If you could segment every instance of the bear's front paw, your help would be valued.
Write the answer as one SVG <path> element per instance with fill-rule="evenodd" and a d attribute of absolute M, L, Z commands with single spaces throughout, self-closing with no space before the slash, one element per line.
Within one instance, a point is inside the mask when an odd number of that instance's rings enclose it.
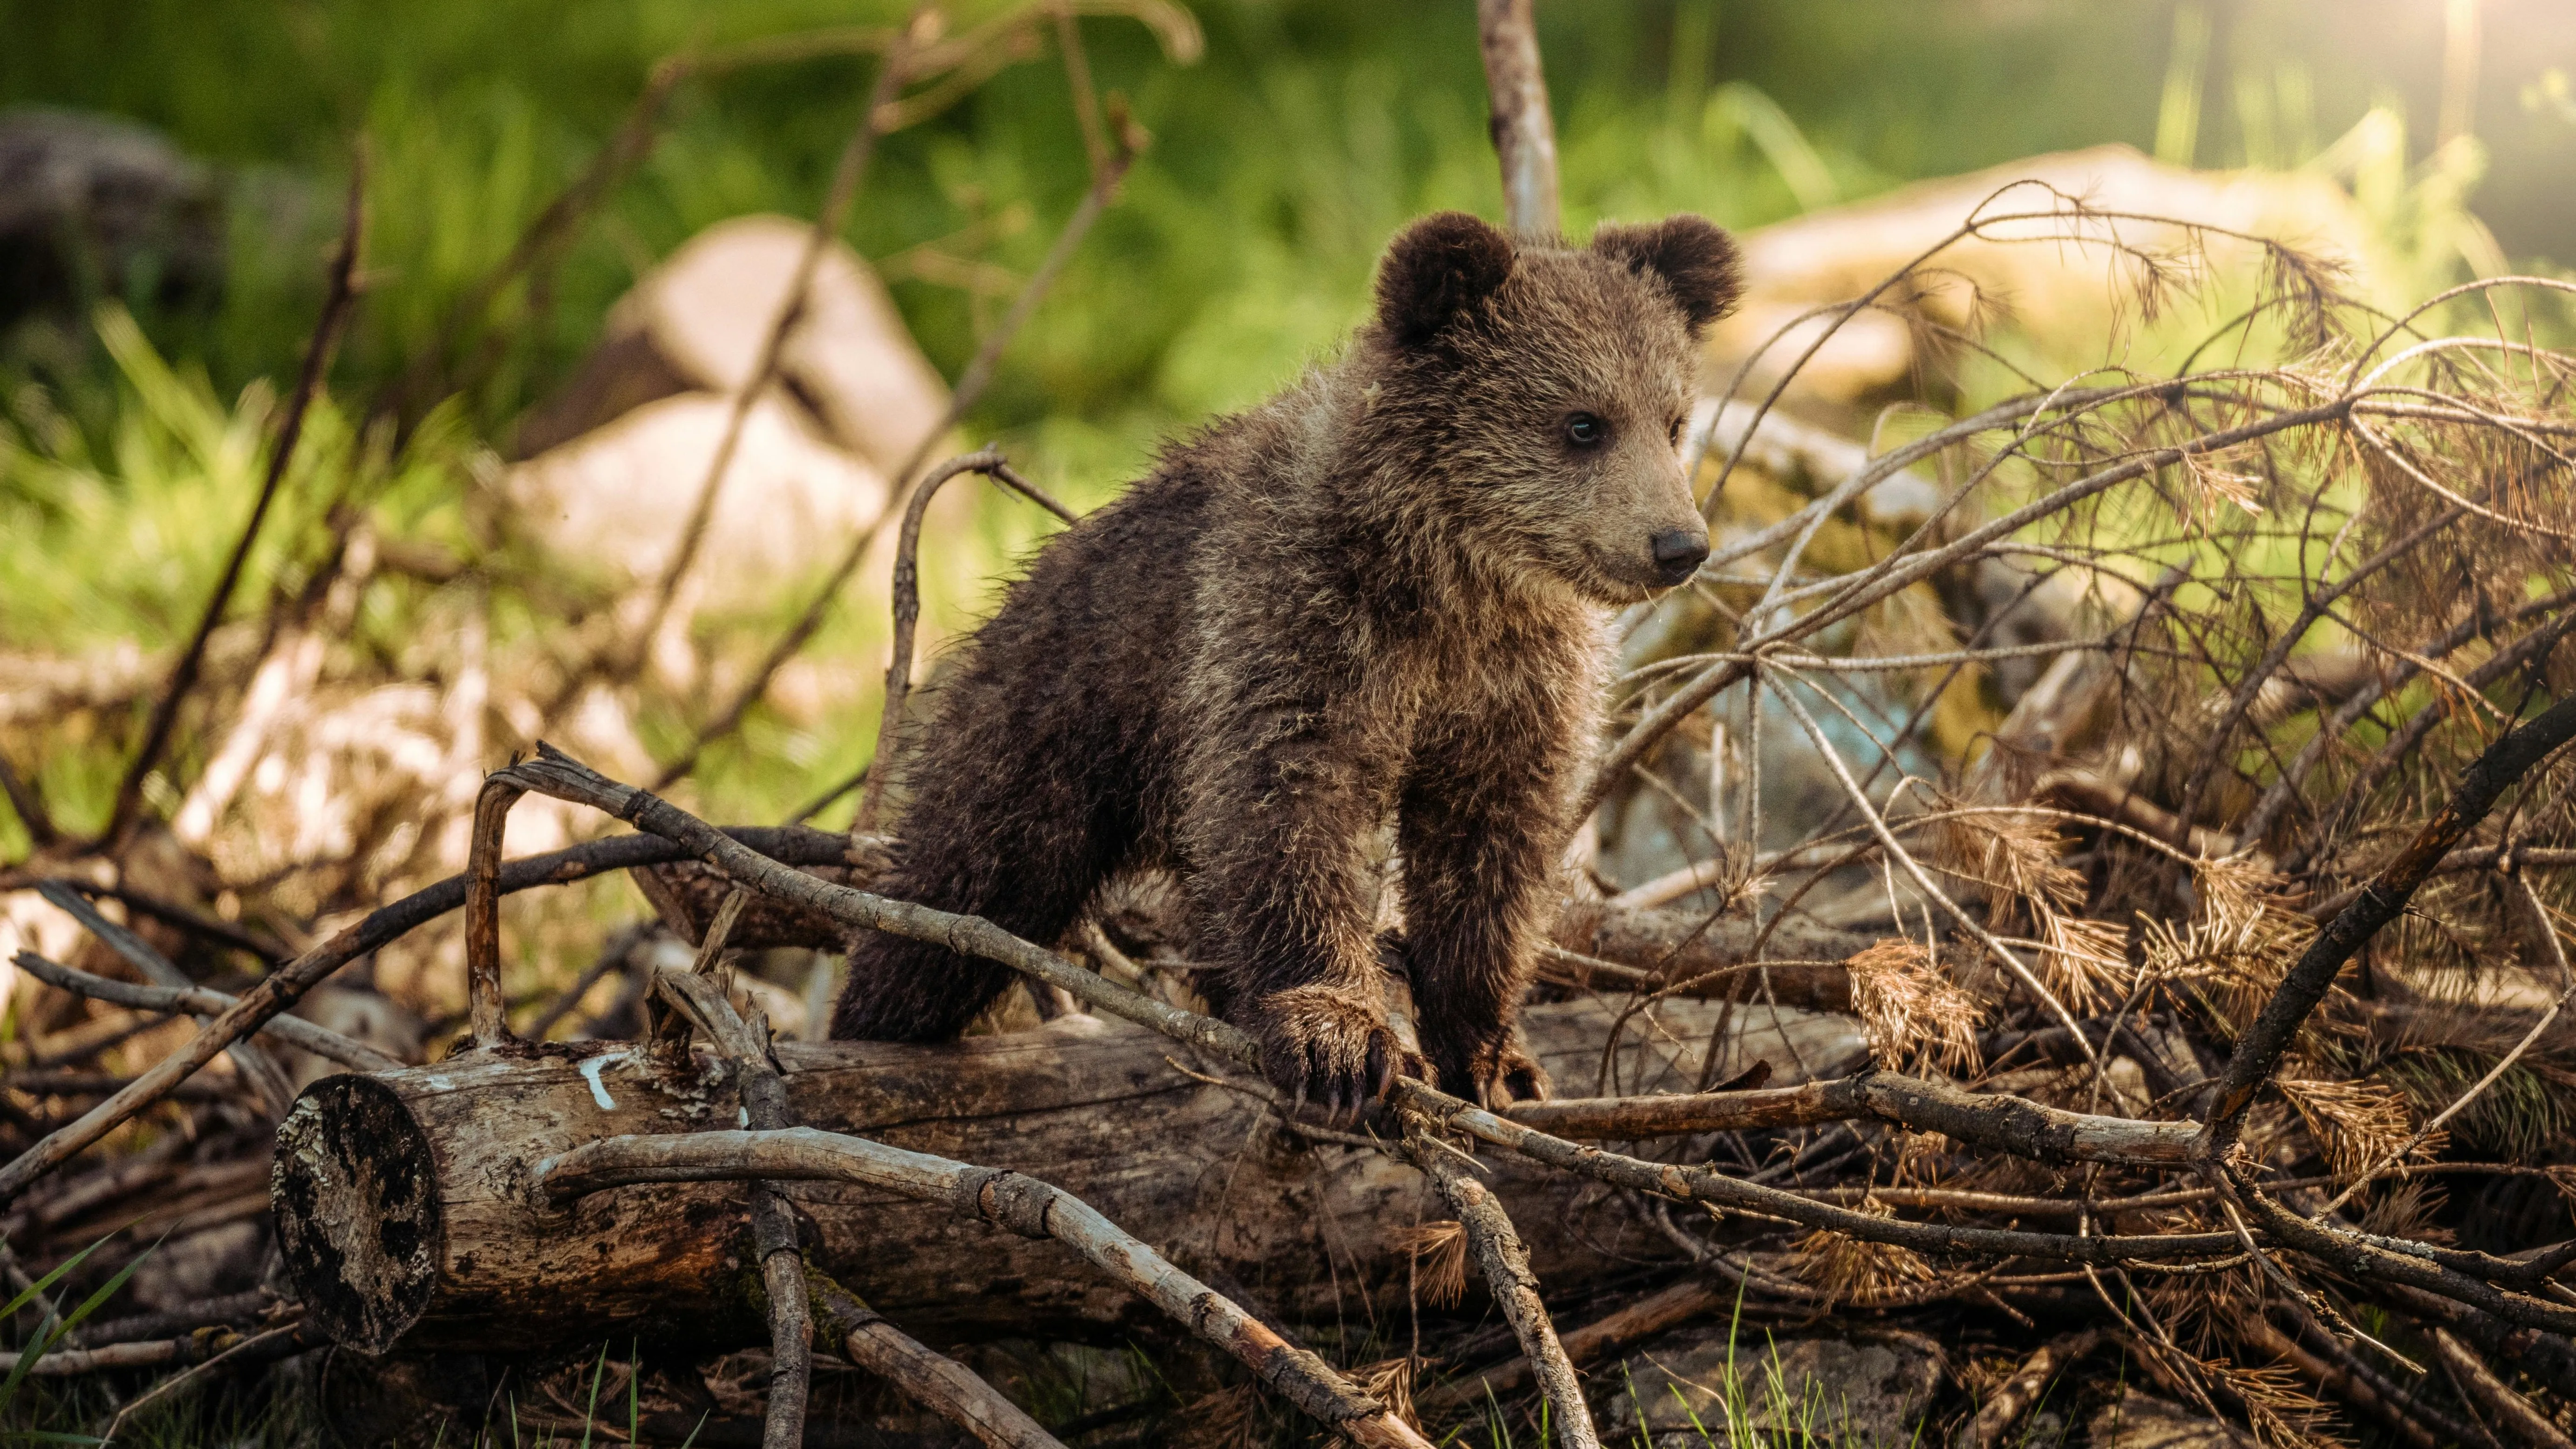
<path fill-rule="evenodd" d="M 1397 1075 L 1424 1075 L 1428 1068 L 1404 1048 L 1371 1002 L 1361 1001 L 1359 993 L 1324 986 L 1305 986 L 1271 993 L 1250 1004 L 1250 1024 L 1261 1043 L 1264 1074 L 1292 1100 L 1292 1112 L 1312 1101 L 1320 1107 L 1328 1123 L 1337 1126 L 1356 1121 L 1365 1103 L 1383 1095 Z"/>
<path fill-rule="evenodd" d="M 1438 1070 L 1440 1088 L 1489 1109 L 1497 1109 L 1516 1101 L 1540 1101 L 1549 1095 L 1550 1083 L 1544 1068 L 1525 1050 L 1515 1028 L 1505 1027 L 1485 1036 L 1446 1042 L 1434 1036 L 1425 1043 Z"/>

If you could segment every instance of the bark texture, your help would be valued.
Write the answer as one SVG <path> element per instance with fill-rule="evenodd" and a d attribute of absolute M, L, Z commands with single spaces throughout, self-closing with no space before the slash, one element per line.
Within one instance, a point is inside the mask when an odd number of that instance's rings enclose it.
<path fill-rule="evenodd" d="M 281 1132 L 273 1190 L 289 1268 L 319 1324 L 355 1347 L 530 1347 L 604 1334 L 703 1344 L 759 1342 L 764 1331 L 741 1184 L 653 1184 L 610 1189 L 554 1209 L 530 1190 L 536 1164 L 600 1137 L 744 1126 L 738 1087 L 714 1056 L 660 1057 L 606 1044 L 588 1056 L 557 1047 L 472 1053 L 424 1068 L 328 1078 L 306 1090 Z M 1291 1317 L 1320 1316 L 1405 1283 L 1404 1230 L 1449 1214 L 1417 1173 L 1381 1153 L 1282 1133 L 1257 1079 L 1210 1057 L 1183 1063 L 1218 1086 L 1179 1071 L 1169 1038 L 1080 1014 L 1028 1031 L 928 1047 L 883 1043 L 778 1043 L 791 1120 L 984 1166 L 1022 1170 L 1060 1186 L 1239 1301 Z M 1159 1322 L 1153 1309 L 1055 1243 L 1017 1238 L 921 1202 L 845 1184 L 785 1183 L 816 1264 L 892 1320 L 927 1338 L 1053 1332 L 1095 1337 Z M 1512 1215 L 1571 1225 L 1531 1243 L 1535 1272 L 1571 1282 L 1670 1248 L 1617 1215 L 1576 1211 L 1592 1187 L 1496 1156 L 1490 1186 Z M 1687 1000 L 1659 1005 L 1653 1027 L 1630 1023 L 1618 1066 L 1624 1090 L 1687 1092 L 1720 1006 Z M 1718 1067 L 1761 1056 L 1791 1074 L 1846 1058 L 1855 1040 L 1841 1019 L 1757 1009 Z M 1593 1081 L 1612 1011 L 1590 1000 L 1532 1008 L 1531 1044 L 1561 1082 Z"/>

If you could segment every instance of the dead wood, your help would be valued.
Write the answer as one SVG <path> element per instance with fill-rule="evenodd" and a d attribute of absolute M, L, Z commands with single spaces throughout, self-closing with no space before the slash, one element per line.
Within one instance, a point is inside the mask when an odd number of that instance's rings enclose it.
<path fill-rule="evenodd" d="M 1584 1449 L 1597 1449 L 1600 1441 L 1578 1379 L 1545 1306 L 1523 1242 L 1494 1194 L 1475 1176 L 1473 1160 L 1423 1131 L 1409 1132 L 1404 1153 L 1430 1179 L 1466 1234 L 1469 1249 L 1520 1344 L 1545 1399 L 1550 1427 L 1566 1442 Z"/>
<path fill-rule="evenodd" d="M 758 1335 L 744 1192 L 732 1185 L 636 1187 L 604 1192 L 559 1209 L 529 1201 L 521 1187 L 538 1162 L 608 1136 L 741 1126 L 739 1083 L 706 1051 L 666 1064 L 620 1043 L 509 1048 L 379 1075 L 330 1077 L 305 1091 L 282 1133 L 275 1196 L 288 1263 L 302 1298 L 340 1340 L 360 1346 L 532 1346 L 583 1333 L 736 1344 Z M 1175 1071 L 1171 1040 L 1122 1022 L 1081 1013 L 1029 1030 L 928 1048 L 876 1043 L 777 1043 L 790 1119 L 957 1160 L 1044 1175 L 1144 1240 L 1183 1255 L 1202 1276 L 1244 1284 L 1290 1319 L 1330 1318 L 1339 1298 L 1402 1293 L 1408 1225 L 1441 1214 L 1412 1172 L 1380 1154 L 1282 1133 L 1257 1077 Z M 793 1182 L 782 1191 L 816 1235 L 807 1252 L 815 1266 L 915 1335 L 965 1337 L 1055 1329 L 1085 1335 L 1146 1324 L 1134 1302 L 1046 1245 L 989 1232 L 938 1207 L 845 1186 Z M 1546 1280 L 1578 1282 L 1615 1270 L 1623 1255 L 1664 1252 L 1646 1233 L 1605 1225 L 1601 1233 L 1533 1237 L 1532 1266 Z M 1593 1069 L 1610 1010 L 1589 1000 L 1531 1008 L 1530 1037 L 1543 1065 L 1562 1076 Z M 1571 1180 L 1504 1159 L 1488 1164 L 1505 1210 L 1534 1221 L 1559 1221 L 1581 1189 Z M 1621 1076 L 1645 1090 L 1685 1087 L 1698 1074 L 1697 1050 L 1635 1039 L 1622 1053 Z M 1839 1023 L 1787 1012 L 1751 1040 L 1779 1061 L 1842 1036 Z M 1722 1007 L 1690 1001 L 1658 1008 L 1670 1040 L 1702 1043 Z M 1339 1273 L 1317 1273 L 1327 1250 Z"/>
<path fill-rule="evenodd" d="M 2097 1330 L 2084 1330 L 2047 1342 L 2031 1353 L 2002 1385 L 1993 1392 L 1951 1439 L 1951 1449 L 1991 1449 L 2045 1391 L 2050 1381 L 2101 1342 L 2104 1336 Z"/>
<path fill-rule="evenodd" d="M 931 1351 L 827 1277 L 813 1285 L 814 1300 L 825 1315 L 842 1354 L 854 1364 L 884 1377 L 913 1399 L 965 1429 L 991 1449 L 1062 1449 L 1062 1445 L 1024 1412 L 954 1360 Z"/>
<path fill-rule="evenodd" d="M 738 883 L 825 912 L 839 922 L 927 940 L 998 962 L 1047 985 L 1062 987 L 1086 1003 L 1242 1065 L 1257 1062 L 1257 1047 L 1241 1029 L 1139 994 L 981 920 L 831 886 L 753 851 L 650 793 L 614 782 L 541 742 L 538 757 L 491 776 L 485 793 L 535 791 L 594 806 L 686 846 Z M 1577 1145 L 1504 1119 L 1407 1078 L 1398 1078 L 1387 1100 L 1499 1147 L 1613 1185 L 1755 1211 L 1873 1241 L 1940 1251 L 1990 1252 L 2108 1263 L 2139 1257 L 2174 1258 L 2233 1251 L 2226 1233 L 2090 1238 L 1898 1223 L 1834 1207 L 1707 1169 L 1663 1165 Z M 2104 1144 L 2087 1135 L 2086 1124 L 2048 1115 L 2051 1109 L 2003 1096 L 1964 1110 L 1931 1097 L 1925 1108 L 1943 1132 L 1967 1133 L 2012 1153 L 2065 1153 L 2064 1161 L 2140 1152 L 2141 1163 L 2164 1161 L 2156 1148 Z M 2099 1129 L 2110 1133 L 2136 1128 L 2127 1123 Z"/>
<path fill-rule="evenodd" d="M 182 706 L 197 683 L 208 645 L 227 608 L 301 438 L 304 421 L 356 295 L 355 277 L 363 230 L 365 158 L 362 150 L 353 159 L 340 243 L 329 265 L 325 300 L 272 446 L 259 494 L 198 621 L 155 702 L 140 743 L 116 789 L 101 841 L 120 845 L 133 822 L 145 779 L 160 761 Z"/>
<path fill-rule="evenodd" d="M 1567 1363 L 1579 1366 L 1697 1318 L 1722 1310 L 1736 1295 L 1733 1288 L 1692 1277 L 1559 1335 L 1560 1347 Z M 1532 1379 L 1532 1361 L 1525 1355 L 1486 1369 L 1468 1371 L 1418 1400 L 1426 1409 L 1449 1410 L 1485 1402 L 1489 1396 L 1507 1397 L 1520 1391 Z"/>
<path fill-rule="evenodd" d="M 1478 31 L 1491 105 L 1489 132 L 1501 164 L 1508 222 L 1513 230 L 1533 234 L 1555 233 L 1559 226 L 1557 149 L 1535 26 L 1532 0 L 1478 0 Z"/>
<path fill-rule="evenodd" d="M 2353 1367 L 2317 1354 L 2257 1313 L 2249 1313 L 2237 1327 L 2251 1346 L 2294 1368 L 2299 1374 L 2331 1393 L 2336 1398 L 2377 1420 L 2399 1438 L 2419 1449 L 2434 1449 L 2441 1443 L 2461 1444 L 2477 1442 L 2481 1436 L 2454 1430 L 2448 1438 L 2438 1440 L 2433 1430 L 2381 1380 L 2354 1372 Z"/>
<path fill-rule="evenodd" d="M 2513 1390 L 2460 1338 L 2446 1330 L 2434 1329 L 2432 1337 L 2438 1359 L 2467 1400 L 2493 1417 L 2501 1425 L 2504 1435 L 2529 1449 L 2576 1449 L 2576 1442 L 2521 1394 Z"/>
<path fill-rule="evenodd" d="M 107 1344 L 95 1348 L 58 1350 L 41 1356 L 26 1367 L 29 1374 L 40 1377 L 70 1377 L 143 1368 L 202 1367 L 235 1353 L 269 1354 L 279 1358 L 317 1345 L 324 1340 L 297 1324 L 246 1335 L 228 1330 L 193 1333 L 174 1338 Z M 22 1354 L 0 1351 L 0 1374 L 17 1369 Z"/>
<path fill-rule="evenodd" d="M 543 1199 L 561 1202 L 622 1185 L 774 1179 L 845 1182 L 888 1191 L 1031 1238 L 1053 1238 L 1248 1368 L 1273 1389 L 1344 1436 L 1362 1444 L 1428 1449 L 1417 1433 L 1315 1356 L 1179 1269 L 1078 1198 L 1026 1174 L 971 1165 L 842 1134 L 797 1127 L 781 1131 L 727 1131 L 605 1138 L 537 1163 L 530 1186 Z"/>
<path fill-rule="evenodd" d="M 2377 932 L 2395 917 L 2453 847 L 2482 821 L 2504 792 L 2576 734 L 2576 696 L 2570 696 L 2497 740 L 2465 771 L 2447 803 L 2429 819 L 2406 849 L 2328 924 L 2285 976 L 2236 1047 L 2221 1081 L 2199 1152 L 2204 1160 L 2214 1160 L 2233 1144 L 2256 1091 L 2272 1076 L 2296 1031 L 2323 998 L 2343 965 Z"/>
<path fill-rule="evenodd" d="M 1873 1118 L 1923 1131 L 1935 1131 L 2055 1166 L 2081 1161 L 2177 1165 L 2188 1162 L 2197 1131 L 2195 1124 L 2157 1122 L 2075 1113 L 2008 1096 L 1975 1094 L 1940 1079 L 1870 1071 L 1837 1080 L 1783 1088 L 1687 1095 L 1563 1100 L 1514 1105 L 1503 1112 L 1512 1122 L 1563 1136 L 1598 1139 L 1634 1139 Z"/>
<path fill-rule="evenodd" d="M 262 1027 L 340 967 L 429 920 L 465 905 L 470 877 L 461 874 L 380 909 L 279 968 L 206 1023 L 194 1039 L 73 1122 L 53 1130 L 0 1170 L 0 1207 L 14 1202 L 26 1187 L 164 1097 L 230 1045 Z M 662 840 L 643 845 L 603 841 L 512 862 L 500 868 L 492 890 L 498 895 L 676 857 L 681 853 Z M 822 861 L 840 859 L 848 846 L 846 837 L 789 826 L 776 831 L 749 829 L 747 839 L 774 839 L 791 854 Z"/>
<path fill-rule="evenodd" d="M 891 760 L 911 683 L 915 630 L 919 613 L 918 555 L 923 522 L 928 508 L 946 482 L 963 472 L 978 472 L 1043 507 L 1069 525 L 1077 520 L 1074 514 L 1012 469 L 997 448 L 990 448 L 947 461 L 924 478 L 905 509 L 899 532 L 893 583 L 893 638 L 873 759 Z M 855 837 L 873 829 L 888 772 L 879 770 L 870 776 L 850 830 Z M 1095 164 L 1106 164 L 1105 155 L 1096 157 Z"/>
<path fill-rule="evenodd" d="M 749 1182 L 752 1247 L 770 1321 L 771 1368 L 763 1449 L 799 1449 L 804 1437 L 813 1337 L 812 1302 L 793 1209 L 773 1182 Z M 658 972 L 656 990 L 713 1045 L 736 1084 L 740 1116 L 749 1131 L 776 1131 L 788 1127 L 786 1090 L 772 1055 L 766 1021 L 757 1011 L 745 1022 L 709 977 L 719 958 L 732 913 L 726 910 L 712 925 L 695 966 L 689 973 Z"/>
<path fill-rule="evenodd" d="M 64 910 L 156 987 L 182 994 L 196 989 L 189 977 L 141 937 L 106 918 L 84 897 L 61 882 L 49 881 L 37 886 L 38 894 L 58 909 Z M 254 1084 L 273 1116 L 282 1116 L 293 1091 L 273 1057 L 253 1041 L 243 1041 L 226 1052 L 237 1069 Z"/>
<path fill-rule="evenodd" d="M 110 1320 L 92 1320 L 80 1330 L 83 1339 L 100 1344 L 112 1344 L 184 1335 L 204 1327 L 245 1325 L 257 1320 L 280 1303 L 276 1295 L 262 1288 L 193 1303 L 181 1311 L 157 1312 Z"/>
<path fill-rule="evenodd" d="M 100 1444 L 113 1444 L 130 1418 L 160 1406 L 219 1371 L 236 1371 L 272 1363 L 319 1346 L 324 1340 L 300 1322 L 289 1322 L 244 1337 L 226 1334 L 215 1337 L 232 1340 L 211 1356 L 163 1380 L 119 1407 L 100 1433 Z"/>
<path fill-rule="evenodd" d="M 57 880 L 85 896 L 117 900 L 132 914 L 147 917 L 206 941 L 248 953 L 269 966 L 283 961 L 294 953 L 269 937 L 129 884 L 103 885 L 79 874 L 57 874 L 58 867 L 39 865 L 0 872 L 0 892 L 35 888 L 47 880 Z"/>

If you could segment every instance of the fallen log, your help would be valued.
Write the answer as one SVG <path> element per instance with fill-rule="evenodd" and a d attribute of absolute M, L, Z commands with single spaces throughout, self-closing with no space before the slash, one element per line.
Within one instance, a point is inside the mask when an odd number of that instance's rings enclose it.
<path fill-rule="evenodd" d="M 637 1184 L 551 1207 L 531 1189 L 537 1163 L 603 1137 L 742 1127 L 737 1088 L 715 1056 L 584 1043 L 475 1051 L 428 1067 L 326 1078 L 305 1090 L 281 1131 L 272 1189 L 287 1266 L 316 1323 L 340 1342 L 371 1352 L 391 1347 L 507 1349 L 606 1336 L 703 1345 L 756 1343 L 764 1336 L 742 1184 Z M 925 1153 L 1043 1176 L 1230 1294 L 1291 1318 L 1325 1318 L 1379 1291 L 1402 1303 L 1408 1227 L 1449 1215 L 1416 1173 L 1379 1151 L 1278 1131 L 1266 1086 L 1235 1067 L 1128 1024 L 1077 1014 L 1036 1029 L 927 1048 L 880 1043 L 777 1043 L 791 1120 Z M 895 1194 L 839 1183 L 780 1183 L 801 1221 L 813 1263 L 895 1322 L 928 1339 L 1049 1333 L 1096 1338 L 1155 1325 L 1154 1313 L 1059 1245 L 1015 1237 Z M 1620 1212 L 1579 1213 L 1590 1185 L 1527 1163 L 1496 1158 L 1489 1186 L 1514 1216 L 1583 1225 L 1530 1243 L 1541 1280 L 1578 1281 L 1671 1249 Z M 1631 1091 L 1686 1092 L 1701 1079 L 1701 1053 L 1723 1007 L 1679 1000 L 1656 1007 L 1657 1030 L 1624 1033 L 1618 1080 Z M 1763 1057 L 1788 1070 L 1846 1059 L 1858 1038 L 1844 1018 L 1741 1009 L 1719 1067 Z M 1568 1090 L 1594 1079 L 1615 1006 L 1590 999 L 1537 1007 L 1526 1018 L 1532 1046 Z"/>

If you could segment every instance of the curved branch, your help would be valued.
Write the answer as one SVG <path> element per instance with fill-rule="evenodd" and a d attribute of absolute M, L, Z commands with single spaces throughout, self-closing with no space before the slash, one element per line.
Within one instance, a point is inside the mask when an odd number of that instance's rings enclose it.
<path fill-rule="evenodd" d="M 1290 1401 L 1359 1444 L 1429 1449 L 1417 1433 L 1308 1350 L 1301 1349 L 1073 1196 L 1051 1185 L 1007 1170 L 979 1167 L 852 1137 L 803 1127 L 769 1131 L 727 1131 L 606 1138 L 531 1165 L 531 1189 L 544 1200 L 559 1204 L 608 1188 L 647 1182 L 769 1180 L 850 1182 L 956 1208 L 960 1213 L 1021 1234 L 1059 1240 L 1204 1339 L 1229 1353 Z"/>
<path fill-rule="evenodd" d="M 226 1047 L 266 1025 L 337 969 L 466 902 L 469 878 L 461 873 L 376 911 L 276 970 L 207 1023 L 189 1043 L 64 1127 L 54 1130 L 0 1169 L 0 1207 L 14 1201 L 27 1187 L 132 1117 L 165 1098 Z M 599 841 L 509 863 L 498 871 L 495 888 L 502 895 L 537 886 L 567 883 L 610 871 L 686 858 L 687 852 L 665 839 L 629 836 Z M 798 828 L 738 827 L 722 838 L 762 842 L 788 859 L 820 864 L 844 861 L 848 837 Z"/>
<path fill-rule="evenodd" d="M 56 963 L 24 949 L 14 957 L 15 966 L 40 980 L 75 994 L 132 1008 L 163 1014 L 213 1015 L 232 1007 L 239 998 L 212 989 L 147 986 L 112 980 Z M 407 1065 L 396 1057 L 298 1016 L 282 1015 L 261 1026 L 261 1033 L 349 1068 L 367 1072 L 395 1070 Z"/>
<path fill-rule="evenodd" d="M 893 583 L 893 632 L 879 727 L 870 765 L 888 760 L 910 688 L 915 629 L 919 614 L 918 548 L 926 511 L 940 489 L 951 479 L 965 472 L 980 473 L 1040 504 L 1070 525 L 1077 517 L 1009 467 L 999 448 L 990 447 L 952 459 L 932 471 L 914 491 L 900 525 Z M 890 769 L 871 769 L 866 772 L 866 789 L 849 831 L 855 836 L 871 830 Z"/>

